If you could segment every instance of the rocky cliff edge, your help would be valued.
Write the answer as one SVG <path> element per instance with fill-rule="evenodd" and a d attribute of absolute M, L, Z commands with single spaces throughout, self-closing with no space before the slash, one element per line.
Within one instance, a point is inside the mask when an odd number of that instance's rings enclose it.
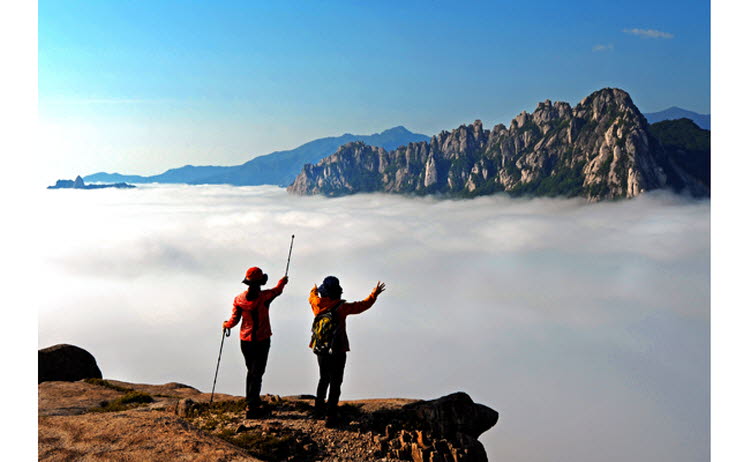
<path fill-rule="evenodd" d="M 111 460 L 190 461 L 366 461 L 377 460 L 388 462 L 407 460 L 420 462 L 451 461 L 487 461 L 487 455 L 477 437 L 497 423 L 499 416 L 496 411 L 476 403 L 465 393 L 456 393 L 434 400 L 380 399 L 341 402 L 343 424 L 331 430 L 312 416 L 312 396 L 262 396 L 271 412 L 269 416 L 257 419 L 244 419 L 244 401 L 241 397 L 221 394 L 215 395 L 213 403 L 209 404 L 210 394 L 180 383 L 157 385 L 129 383 L 115 380 L 85 379 L 80 381 L 47 381 L 39 384 L 38 431 L 38 459 L 46 461 Z"/>
<path fill-rule="evenodd" d="M 39 350 L 38 417 L 38 459 L 47 461 L 107 460 L 112 461 L 296 461 L 300 462 L 329 460 L 350 461 L 380 460 L 386 462 L 409 460 L 417 462 L 462 462 L 487 461 L 487 455 L 478 437 L 498 422 L 499 414 L 486 406 L 474 403 L 467 394 L 460 392 L 429 401 L 406 399 L 377 399 L 340 402 L 341 424 L 334 428 L 326 428 L 323 421 L 313 417 L 313 395 L 288 396 L 264 395 L 265 418 L 245 419 L 243 397 L 221 394 L 211 395 L 184 384 L 174 382 L 158 385 L 132 383 L 104 379 L 94 357 L 83 348 L 62 344 Z"/>

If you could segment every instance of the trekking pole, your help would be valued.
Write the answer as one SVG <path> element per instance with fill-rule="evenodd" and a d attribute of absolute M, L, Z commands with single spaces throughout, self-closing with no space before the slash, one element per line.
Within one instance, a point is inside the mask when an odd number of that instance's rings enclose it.
<path fill-rule="evenodd" d="M 288 257 L 285 273 L 285 278 L 288 274 L 288 272 L 290 261 L 292 249 L 294 238 L 294 236 L 295 238 L 294 233 L 291 237 L 290 247 Z"/>
<path fill-rule="evenodd" d="M 212 390 L 210 399 L 209 403 L 211 404 L 213 400 L 215 387 L 218 374 L 219 366 L 223 349 L 223 346 L 225 337 L 229 337 L 231 329 L 224 328 L 222 332 L 222 337 L 219 355 L 218 358 L 216 370 L 213 382 Z"/>

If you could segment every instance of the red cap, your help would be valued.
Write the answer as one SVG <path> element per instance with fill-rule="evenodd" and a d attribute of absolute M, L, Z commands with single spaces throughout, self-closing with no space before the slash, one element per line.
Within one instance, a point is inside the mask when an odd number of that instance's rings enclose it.
<path fill-rule="evenodd" d="M 264 278 L 267 280 L 267 275 L 264 274 L 260 268 L 256 267 L 250 267 L 246 272 L 245 279 L 241 282 L 247 284 L 251 282 L 259 281 L 264 282 Z"/>

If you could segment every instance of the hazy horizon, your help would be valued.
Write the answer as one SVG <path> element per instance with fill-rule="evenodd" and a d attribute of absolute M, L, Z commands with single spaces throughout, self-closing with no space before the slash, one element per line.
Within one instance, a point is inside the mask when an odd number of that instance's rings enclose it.
<path fill-rule="evenodd" d="M 331 273 L 341 278 L 345 299 L 363 299 L 379 279 L 389 287 L 372 309 L 348 320 L 352 346 L 341 399 L 388 397 L 434 398 L 460 389 L 501 413 L 500 423 L 481 437 L 492 460 L 675 460 L 704 461 L 709 456 L 709 319 L 710 202 L 691 200 L 661 190 L 624 201 L 591 204 L 579 199 L 510 199 L 502 194 L 467 200 L 444 200 L 372 194 L 332 199 L 290 196 L 278 187 L 142 186 L 134 190 L 39 191 L 48 211 L 38 222 L 59 224 L 45 239 L 36 242 L 32 265 L 56 276 L 44 282 L 54 300 L 34 299 L 39 315 L 38 347 L 71 342 L 92 352 L 106 378 L 148 383 L 183 382 L 209 392 L 221 338 L 221 322 L 230 315 L 232 298 L 244 289 L 240 281 L 247 266 L 261 265 L 273 285 L 283 273 L 291 233 L 296 235 L 288 287 L 272 307 L 272 349 L 262 392 L 284 395 L 313 392 L 317 375 L 315 361 L 307 346 L 312 316 L 306 298 L 310 288 Z M 216 391 L 242 395 L 244 370 L 235 329 L 225 345 Z"/>

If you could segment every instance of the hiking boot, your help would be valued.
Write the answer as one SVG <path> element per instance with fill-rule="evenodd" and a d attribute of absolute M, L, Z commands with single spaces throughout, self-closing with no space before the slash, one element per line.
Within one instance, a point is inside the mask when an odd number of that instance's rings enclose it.
<path fill-rule="evenodd" d="M 312 417 L 315 419 L 320 420 L 324 419 L 326 415 L 326 412 L 325 403 L 321 404 L 316 404 L 313 409 L 312 413 Z"/>
<path fill-rule="evenodd" d="M 272 411 L 271 407 L 266 404 L 262 402 L 251 406 L 250 405 L 245 408 L 245 419 L 255 419 L 272 416 Z"/>
<path fill-rule="evenodd" d="M 255 407 L 246 409 L 245 414 L 245 419 L 256 419 L 268 416 L 271 413 L 260 407 Z"/>
<path fill-rule="evenodd" d="M 340 422 L 337 415 L 330 415 L 326 417 L 325 426 L 327 428 L 335 428 L 339 426 Z"/>

